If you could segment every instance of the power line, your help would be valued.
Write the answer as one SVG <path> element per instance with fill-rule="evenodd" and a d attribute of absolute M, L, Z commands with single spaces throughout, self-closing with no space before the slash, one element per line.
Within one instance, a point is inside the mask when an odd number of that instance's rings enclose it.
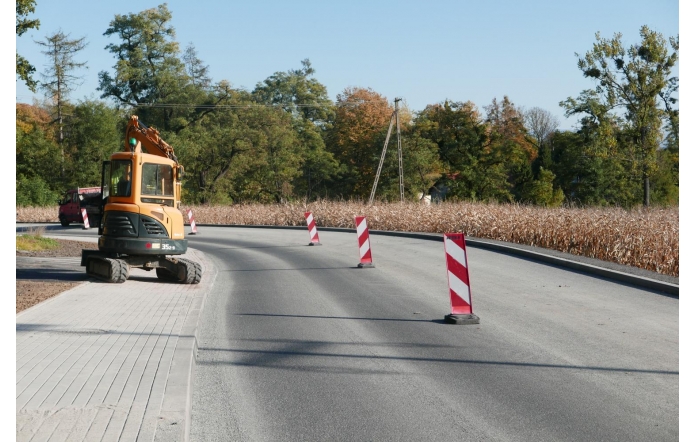
<path fill-rule="evenodd" d="M 203 104 L 181 103 L 148 103 L 128 104 L 129 106 L 134 107 L 163 108 L 190 108 L 213 109 L 235 109 L 261 107 L 284 107 L 307 108 L 315 107 L 338 106 L 357 106 L 369 103 L 379 103 L 379 101 L 359 101 L 361 102 L 321 103 L 305 103 L 301 104 L 287 103 L 259 103 L 237 104 Z"/>

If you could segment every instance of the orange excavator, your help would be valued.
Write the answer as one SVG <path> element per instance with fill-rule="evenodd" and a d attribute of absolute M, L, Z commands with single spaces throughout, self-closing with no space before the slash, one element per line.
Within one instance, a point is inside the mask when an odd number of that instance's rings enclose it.
<path fill-rule="evenodd" d="M 146 126 L 133 114 L 126 127 L 124 150 L 111 155 L 109 160 L 102 164 L 102 213 L 99 231 L 98 250 L 83 250 L 81 264 L 89 275 L 108 282 L 123 283 L 128 279 L 131 268 L 140 268 L 148 271 L 155 270 L 157 277 L 162 280 L 190 284 L 198 284 L 202 276 L 202 269 L 199 263 L 175 256 L 184 254 L 187 250 L 183 217 L 180 211 L 181 185 L 184 169 L 179 163 L 172 147 L 161 139 L 157 130 Z"/>

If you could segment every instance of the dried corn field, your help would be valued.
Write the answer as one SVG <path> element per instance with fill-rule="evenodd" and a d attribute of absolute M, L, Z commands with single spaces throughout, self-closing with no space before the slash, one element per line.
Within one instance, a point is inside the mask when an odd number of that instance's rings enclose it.
<path fill-rule="evenodd" d="M 679 208 L 659 208 L 627 210 L 616 208 L 545 208 L 511 204 L 449 203 L 426 205 L 414 203 L 377 203 L 371 206 L 360 203 L 319 201 L 306 204 L 207 206 L 182 206 L 182 214 L 191 209 L 197 224 L 264 225 L 291 226 L 306 225 L 304 211 L 312 211 L 318 227 L 333 227 L 354 228 L 354 215 L 366 216 L 371 230 L 442 233 L 447 232 L 464 232 L 468 237 L 492 239 L 535 246 L 632 266 L 679 277 Z M 17 222 L 57 222 L 57 208 L 30 208 L 17 208 Z"/>

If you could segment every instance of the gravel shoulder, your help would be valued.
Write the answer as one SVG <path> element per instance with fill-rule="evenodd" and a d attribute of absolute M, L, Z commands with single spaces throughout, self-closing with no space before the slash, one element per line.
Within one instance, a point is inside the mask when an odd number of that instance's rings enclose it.
<path fill-rule="evenodd" d="M 16 314 L 61 293 L 83 283 L 83 281 L 67 281 L 49 277 L 43 278 L 22 279 L 19 272 L 17 272 L 16 285 Z M 60 245 L 58 248 L 52 250 L 34 251 L 16 251 L 16 257 L 55 258 L 72 258 L 81 257 L 82 249 L 97 249 L 97 243 L 57 239 Z M 84 280 L 88 279 L 85 273 Z"/>

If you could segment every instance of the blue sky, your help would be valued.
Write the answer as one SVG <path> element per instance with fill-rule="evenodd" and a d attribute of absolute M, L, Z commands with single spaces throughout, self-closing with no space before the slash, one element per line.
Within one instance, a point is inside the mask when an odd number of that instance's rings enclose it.
<path fill-rule="evenodd" d="M 677 0 L 607 0 L 518 2 L 514 1 L 372 1 L 354 0 L 350 2 L 302 1 L 192 1 L 173 0 L 168 2 L 181 49 L 192 43 L 215 81 L 228 80 L 234 86 L 249 89 L 275 72 L 299 68 L 301 60 L 309 58 L 316 71 L 315 78 L 326 86 L 331 99 L 349 86 L 368 87 L 392 100 L 400 96 L 412 111 L 420 111 L 427 105 L 449 100 L 474 102 L 481 110 L 495 98 L 499 100 L 506 94 L 517 106 L 525 108 L 540 107 L 559 117 L 562 129 L 571 129 L 577 119 L 567 119 L 557 103 L 594 85 L 578 71 L 576 52 L 582 55 L 592 47 L 597 30 L 606 38 L 620 31 L 625 45 L 639 42 L 638 28 L 645 24 L 667 37 L 679 34 L 679 5 Z M 42 22 L 39 30 L 32 30 L 16 39 L 16 49 L 42 72 L 47 61 L 35 42 L 60 29 L 74 38 L 85 37 L 89 45 L 75 60 L 87 62 L 83 85 L 71 94 L 71 99 L 99 98 L 97 74 L 102 70 L 111 71 L 116 59 L 103 48 L 118 39 L 102 35 L 116 14 L 136 13 L 164 2 L 144 1 L 133 3 L 75 0 L 64 2 L 37 0 L 34 16 Z M 16 102 L 30 102 L 35 96 L 20 82 L 16 82 Z"/>

